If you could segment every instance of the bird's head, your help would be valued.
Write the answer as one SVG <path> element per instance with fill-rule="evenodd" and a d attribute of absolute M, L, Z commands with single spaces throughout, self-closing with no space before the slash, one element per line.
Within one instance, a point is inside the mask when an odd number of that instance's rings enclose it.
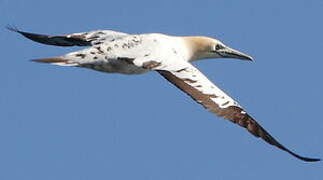
<path fill-rule="evenodd" d="M 188 45 L 191 50 L 192 54 L 191 55 L 191 60 L 195 60 L 207 58 L 231 58 L 245 60 L 253 61 L 252 57 L 248 55 L 231 48 L 225 45 L 220 41 L 219 40 L 207 37 L 192 36 L 190 37 L 184 37 L 185 41 Z"/>

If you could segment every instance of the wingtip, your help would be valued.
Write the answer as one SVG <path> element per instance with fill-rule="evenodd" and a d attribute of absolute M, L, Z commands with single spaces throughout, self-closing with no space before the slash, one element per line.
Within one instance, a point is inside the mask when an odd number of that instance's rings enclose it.
<path fill-rule="evenodd" d="M 289 150 L 286 151 L 291 154 L 293 156 L 297 158 L 306 162 L 317 162 L 322 160 L 319 158 L 310 158 L 301 156 Z"/>
<path fill-rule="evenodd" d="M 18 28 L 14 25 L 10 25 L 8 24 L 5 28 L 10 31 L 14 32 L 18 32 L 19 33 L 20 32 Z"/>
<path fill-rule="evenodd" d="M 307 159 L 307 162 L 318 162 L 322 160 L 319 158 L 313 158 L 315 159 L 309 158 L 311 159 Z"/>
<path fill-rule="evenodd" d="M 306 162 L 318 162 L 322 160 L 319 158 L 313 158 L 301 157 L 299 156 L 298 158 Z"/>

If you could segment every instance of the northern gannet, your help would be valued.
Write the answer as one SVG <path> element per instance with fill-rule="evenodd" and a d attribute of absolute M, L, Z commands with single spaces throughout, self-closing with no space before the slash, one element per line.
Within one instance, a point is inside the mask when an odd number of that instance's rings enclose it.
<path fill-rule="evenodd" d="M 151 71 L 156 71 L 166 79 L 187 94 L 198 103 L 211 112 L 221 117 L 239 125 L 245 128 L 253 135 L 261 138 L 268 143 L 282 150 L 287 152 L 293 156 L 304 161 L 320 161 L 320 159 L 303 157 L 289 150 L 281 144 L 274 138 L 262 127 L 233 99 L 215 85 L 194 66 L 190 62 L 202 59 L 213 58 L 232 58 L 253 61 L 252 57 L 231 48 L 225 45 L 220 41 L 209 37 L 195 36 L 179 37 L 156 33 L 144 34 L 129 34 L 108 30 L 102 30 L 53 36 L 24 32 L 12 27 L 8 27 L 9 30 L 19 33 L 32 40 L 43 44 L 59 46 L 88 46 L 88 48 L 78 51 L 72 52 L 62 56 L 33 60 L 34 62 L 47 63 L 63 66 L 71 66 L 87 68 L 110 73 L 135 74 L 139 74 Z"/>

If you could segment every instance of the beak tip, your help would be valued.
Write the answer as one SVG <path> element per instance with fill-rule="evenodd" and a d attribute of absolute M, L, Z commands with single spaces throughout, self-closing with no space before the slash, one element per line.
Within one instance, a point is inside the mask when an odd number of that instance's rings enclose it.
<path fill-rule="evenodd" d="M 231 48 L 227 48 L 227 52 L 226 50 L 224 57 L 239 59 L 244 60 L 250 61 L 254 62 L 254 58 L 244 53 L 243 53 Z"/>
<path fill-rule="evenodd" d="M 256 61 L 252 58 L 254 57 L 248 56 L 247 60 L 254 62 Z"/>

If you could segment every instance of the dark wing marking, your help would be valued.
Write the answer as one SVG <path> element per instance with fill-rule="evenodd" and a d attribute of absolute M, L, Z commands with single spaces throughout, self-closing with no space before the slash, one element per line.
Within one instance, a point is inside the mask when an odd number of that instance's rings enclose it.
<path fill-rule="evenodd" d="M 14 27 L 7 27 L 8 30 L 19 33 L 25 37 L 36 42 L 37 42 L 49 45 L 62 46 L 87 46 L 96 45 L 102 43 L 102 41 L 119 38 L 123 36 L 128 34 L 111 31 L 107 30 L 99 31 L 94 31 L 81 33 L 77 33 L 62 35 L 52 36 L 48 35 L 31 33 L 27 32 L 21 31 Z"/>
<path fill-rule="evenodd" d="M 48 35 L 38 34 L 21 31 L 16 28 L 11 27 L 7 27 L 8 30 L 19 33 L 25 37 L 36 42 L 37 42 L 49 45 L 64 46 L 87 46 L 91 45 L 91 42 L 86 40 L 84 35 L 69 35 L 71 36 L 66 35 L 52 36 Z"/>
<path fill-rule="evenodd" d="M 291 151 L 282 145 L 276 140 L 263 128 L 250 116 L 241 108 L 236 106 L 231 106 L 224 108 L 220 108 L 218 104 L 217 104 L 212 100 L 215 96 L 204 94 L 194 87 L 190 85 L 189 81 L 176 76 L 175 73 L 168 71 L 161 70 L 157 70 L 163 77 L 183 91 L 187 94 L 197 102 L 210 111 L 215 114 L 241 126 L 245 128 L 252 134 L 257 137 L 260 137 L 268 143 L 277 147 L 287 152 L 295 157 L 304 161 L 309 161 L 307 162 L 316 161 L 320 161 L 320 159 L 310 158 L 300 156 Z M 194 81 L 196 82 L 196 78 Z"/>

